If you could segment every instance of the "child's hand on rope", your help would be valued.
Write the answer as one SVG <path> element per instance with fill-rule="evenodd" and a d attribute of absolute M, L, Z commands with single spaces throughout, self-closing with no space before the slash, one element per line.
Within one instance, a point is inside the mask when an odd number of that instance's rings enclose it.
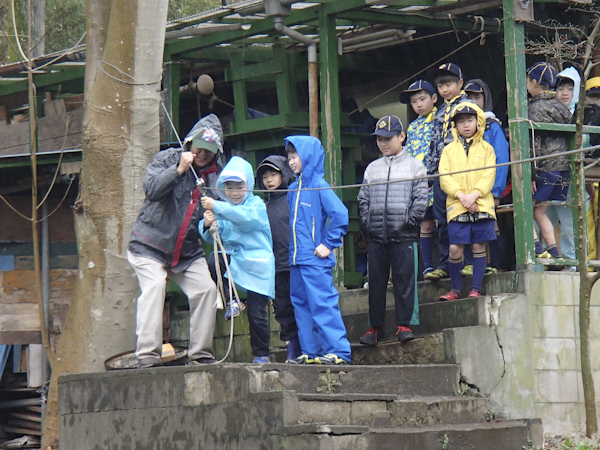
<path fill-rule="evenodd" d="M 324 245 L 322 244 L 318 244 L 320 245 L 316 247 L 314 254 L 320 258 L 325 259 L 323 258 L 327 258 L 331 254 L 331 250 Z"/>
<path fill-rule="evenodd" d="M 204 213 L 204 226 L 207 228 L 209 228 L 215 220 L 215 217 L 213 212 L 209 210 L 205 210 Z"/>
<path fill-rule="evenodd" d="M 201 199 L 201 203 L 204 209 L 212 211 L 214 208 L 214 206 L 215 200 L 209 197 L 205 196 L 204 195 Z"/>

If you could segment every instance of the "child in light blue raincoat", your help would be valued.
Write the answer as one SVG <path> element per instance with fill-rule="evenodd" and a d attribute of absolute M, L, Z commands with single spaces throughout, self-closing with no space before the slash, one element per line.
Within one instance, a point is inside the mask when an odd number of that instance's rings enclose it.
<path fill-rule="evenodd" d="M 290 166 L 298 178 L 289 188 L 288 201 L 290 208 L 290 295 L 295 313 L 302 355 L 289 363 L 302 364 L 316 363 L 325 364 L 349 364 L 351 357 L 350 345 L 346 337 L 346 331 L 338 305 L 339 295 L 333 284 L 332 270 L 336 263 L 332 250 L 342 245 L 342 237 L 346 234 L 348 226 L 348 210 L 324 179 L 324 150 L 319 140 L 309 136 L 290 136 L 284 141 Z"/>
<path fill-rule="evenodd" d="M 275 268 L 270 227 L 265 205 L 262 199 L 250 192 L 254 187 L 254 176 L 251 164 L 239 157 L 233 157 L 221 172 L 216 185 L 219 195 L 225 201 L 216 201 L 206 196 L 202 198 L 202 204 L 205 209 L 204 218 L 199 224 L 199 229 L 205 241 L 213 243 L 210 227 L 216 219 L 218 231 L 226 251 L 232 278 L 237 286 L 247 291 L 247 303 L 252 352 L 255 363 L 269 363 L 269 322 L 266 308 L 270 298 L 274 297 Z M 227 299 L 226 319 L 239 315 L 243 305 L 238 305 L 235 299 Z M 217 283 L 217 274 L 215 268 L 215 253 L 207 259 L 213 280 Z M 226 271 L 222 253 L 218 255 L 222 274 Z M 222 280 L 227 287 L 227 280 Z M 229 290 L 225 287 L 226 296 Z"/>

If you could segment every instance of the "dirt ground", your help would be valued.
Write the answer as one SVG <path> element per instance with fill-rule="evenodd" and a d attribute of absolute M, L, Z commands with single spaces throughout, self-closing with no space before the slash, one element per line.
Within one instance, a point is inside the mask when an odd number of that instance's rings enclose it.
<path fill-rule="evenodd" d="M 586 450 L 593 450 L 600 449 L 600 445 L 598 439 L 589 439 L 582 433 L 576 433 L 574 434 L 554 436 L 544 435 L 544 450 L 565 450 L 569 449 Z M 587 444 L 587 447 L 577 446 L 578 443 L 583 443 Z M 566 445 L 567 439 L 571 445 L 570 446 Z"/>

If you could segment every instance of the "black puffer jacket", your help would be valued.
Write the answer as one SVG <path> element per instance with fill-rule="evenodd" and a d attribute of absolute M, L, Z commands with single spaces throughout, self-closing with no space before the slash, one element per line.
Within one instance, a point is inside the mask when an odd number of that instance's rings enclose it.
<path fill-rule="evenodd" d="M 542 123 L 551 123 L 566 124 L 571 123 L 572 116 L 568 108 L 555 97 L 554 93 L 544 92 L 533 97 L 530 101 L 528 109 L 529 120 Z M 532 156 L 538 156 L 549 155 L 568 150 L 566 133 L 561 132 L 535 130 L 535 141 L 531 152 Z M 568 171 L 570 166 L 568 156 L 556 156 L 558 157 L 539 161 L 533 163 L 533 169 L 545 171 Z"/>
<path fill-rule="evenodd" d="M 257 186 L 262 190 L 266 189 L 262 179 L 264 172 L 269 169 L 269 166 L 275 166 L 281 171 L 282 177 L 282 184 L 278 189 L 266 194 L 267 200 L 267 212 L 270 224 L 273 243 L 273 250 L 275 258 L 275 272 L 289 271 L 289 247 L 290 237 L 289 214 L 289 206 L 287 202 L 287 193 L 280 190 L 286 190 L 293 180 L 295 176 L 289 165 L 286 157 L 277 155 L 271 155 L 262 161 L 257 170 Z"/>
<path fill-rule="evenodd" d="M 419 225 L 425 214 L 428 203 L 428 185 L 427 180 L 423 178 L 426 174 L 425 167 L 421 162 L 410 156 L 409 157 L 404 149 L 399 154 L 390 157 L 384 156 L 370 163 L 365 171 L 363 185 L 358 193 L 359 211 L 362 226 L 366 228 L 368 238 L 382 243 L 395 242 L 416 241 Z M 415 180 L 387 184 L 367 185 L 397 179 L 414 179 Z"/>
<path fill-rule="evenodd" d="M 146 198 L 143 203 L 136 221 L 133 227 L 128 248 L 133 254 L 151 258 L 168 266 L 172 265 L 178 237 L 183 240 L 180 246 L 181 250 L 179 260 L 172 269 L 175 272 L 185 270 L 191 263 L 204 255 L 204 251 L 201 246 L 198 224 L 202 218 L 204 211 L 199 200 L 191 213 L 186 229 L 182 230 L 186 213 L 196 187 L 196 180 L 192 171 L 188 169 L 181 177 L 177 171 L 181 153 L 188 150 L 194 136 L 208 128 L 213 130 L 220 138 L 219 149 L 222 150 L 222 130 L 220 120 L 212 113 L 200 120 L 188 134 L 184 141 L 184 148 L 170 148 L 158 153 L 148 167 L 143 182 Z M 218 155 L 213 162 L 196 173 L 204 179 L 207 187 L 214 187 L 222 167 L 217 163 Z M 208 191 L 207 195 L 217 198 L 213 191 Z"/>

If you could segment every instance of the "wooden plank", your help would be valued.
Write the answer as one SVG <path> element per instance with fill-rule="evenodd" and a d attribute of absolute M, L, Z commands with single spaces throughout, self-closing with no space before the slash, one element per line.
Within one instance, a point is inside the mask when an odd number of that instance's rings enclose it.
<path fill-rule="evenodd" d="M 22 345 L 37 344 L 41 343 L 41 333 L 38 331 L 0 331 L 0 345 Z"/>
<path fill-rule="evenodd" d="M 18 413 L 20 412 L 12 412 L 11 411 L 10 416 L 18 419 L 22 419 L 27 421 L 31 421 L 39 423 L 43 422 L 42 421 L 40 414 L 35 414 L 31 413 L 24 412 Z M 41 407 L 40 409 L 40 413 L 41 413 Z"/>
<path fill-rule="evenodd" d="M 2 429 L 7 432 L 18 434 L 29 435 L 41 436 L 41 431 L 32 430 L 28 429 L 14 427 L 6 426 L 2 426 Z"/>
<path fill-rule="evenodd" d="M 50 269 L 78 269 L 78 255 L 57 255 L 49 258 Z M 14 270 L 34 270 L 34 260 L 33 256 L 15 256 L 14 265 Z"/>
<path fill-rule="evenodd" d="M 40 327 L 37 303 L 14 303 L 10 304 L 0 304 L 0 332 L 12 331 L 27 332 L 40 332 Z"/>
<path fill-rule="evenodd" d="M 27 303 L 37 303 L 36 290 L 35 274 L 33 270 L 0 271 L 0 304 Z M 50 297 L 51 301 L 66 298 L 70 299 L 77 274 L 77 269 L 51 269 L 49 273 Z"/>
<path fill-rule="evenodd" d="M 11 426 L 20 427 L 29 429 L 34 430 L 41 430 L 41 424 L 21 419 L 13 419 L 8 421 L 8 425 Z M 12 413 L 11 416 L 13 416 Z"/>

